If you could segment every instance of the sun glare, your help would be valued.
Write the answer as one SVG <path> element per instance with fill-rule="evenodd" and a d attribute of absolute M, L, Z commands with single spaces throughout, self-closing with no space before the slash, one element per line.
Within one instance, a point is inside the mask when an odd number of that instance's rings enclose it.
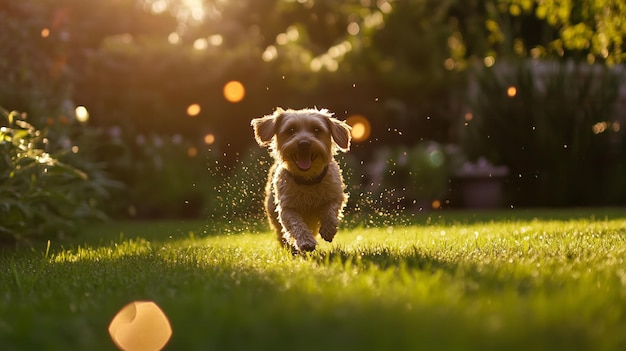
<path fill-rule="evenodd" d="M 238 81 L 230 81 L 224 85 L 223 90 L 223 94 L 227 101 L 234 103 L 240 102 L 244 98 L 245 94 L 245 89 L 242 83 Z"/>

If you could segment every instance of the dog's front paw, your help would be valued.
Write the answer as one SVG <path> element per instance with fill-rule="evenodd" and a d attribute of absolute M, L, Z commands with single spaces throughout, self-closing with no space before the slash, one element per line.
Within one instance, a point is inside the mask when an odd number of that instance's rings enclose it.
<path fill-rule="evenodd" d="M 314 238 L 310 237 L 306 237 L 302 238 L 299 238 L 301 239 L 295 241 L 295 244 L 298 250 L 302 252 L 307 251 L 314 251 L 317 243 Z"/>
<path fill-rule="evenodd" d="M 320 229 L 320 235 L 324 240 L 328 242 L 332 242 L 337 232 L 337 228 L 335 224 L 323 223 Z"/>

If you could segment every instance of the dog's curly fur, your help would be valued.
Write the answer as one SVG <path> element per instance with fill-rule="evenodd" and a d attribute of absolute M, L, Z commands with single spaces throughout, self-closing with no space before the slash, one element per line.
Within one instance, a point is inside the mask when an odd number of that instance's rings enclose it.
<path fill-rule="evenodd" d="M 337 151 L 348 152 L 351 140 L 350 127 L 344 122 L 334 118 L 327 109 L 284 110 L 278 107 L 273 114 L 253 119 L 251 123 L 258 144 L 268 148 L 275 161 L 269 172 L 266 190 L 265 208 L 271 226 L 276 232 L 280 243 L 296 252 L 313 251 L 317 244 L 315 237 L 318 233 L 324 240 L 331 242 L 337 232 L 337 226 L 348 198 L 340 169 L 334 157 Z"/>

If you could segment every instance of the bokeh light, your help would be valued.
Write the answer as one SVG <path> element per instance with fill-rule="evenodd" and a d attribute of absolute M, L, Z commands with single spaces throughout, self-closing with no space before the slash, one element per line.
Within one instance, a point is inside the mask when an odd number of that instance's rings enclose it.
<path fill-rule="evenodd" d="M 108 330 L 113 341 L 120 350 L 127 351 L 152 350 L 161 350 L 168 342 L 172 335 L 172 331 L 170 323 L 164 312 L 152 301 L 135 301 L 125 306 L 115 315 L 110 324 Z"/>
<path fill-rule="evenodd" d="M 242 83 L 238 81 L 230 81 L 224 85 L 223 90 L 223 94 L 227 101 L 234 103 L 240 102 L 244 98 L 245 94 L 245 89 Z"/>
<path fill-rule="evenodd" d="M 43 28 L 41 31 L 41 37 L 46 38 L 50 35 L 50 30 L 47 28 Z"/>
<path fill-rule="evenodd" d="M 171 44 L 176 44 L 180 43 L 181 38 L 180 37 L 178 33 L 174 32 L 173 32 L 168 35 L 168 42 Z"/>
<path fill-rule="evenodd" d="M 193 44 L 194 49 L 199 50 L 203 50 L 207 48 L 208 47 L 208 43 L 207 39 L 203 38 L 198 38 L 200 39 L 196 39 Z"/>
<path fill-rule="evenodd" d="M 492 56 L 488 56 L 484 58 L 484 65 L 487 67 L 492 67 L 495 63 L 495 58 Z"/>
<path fill-rule="evenodd" d="M 215 141 L 215 135 L 211 133 L 209 133 L 205 135 L 204 140 L 205 144 L 210 145 L 214 143 Z"/>
<path fill-rule="evenodd" d="M 602 133 L 607 130 L 608 124 L 605 122 L 598 122 L 592 126 L 592 130 L 595 135 Z"/>
<path fill-rule="evenodd" d="M 509 86 L 507 89 L 507 96 L 511 97 L 515 97 L 517 94 L 517 88 L 514 86 Z"/>
<path fill-rule="evenodd" d="M 350 22 L 347 27 L 347 32 L 351 35 L 357 35 L 360 31 L 360 27 L 358 23 L 354 22 Z"/>
<path fill-rule="evenodd" d="M 433 209 L 437 209 L 441 208 L 441 201 L 439 200 L 436 200 L 432 201 L 431 205 Z"/>
<path fill-rule="evenodd" d="M 432 166 L 437 168 L 443 166 L 443 165 L 445 161 L 445 156 L 443 152 L 437 147 L 429 147 L 427 151 L 428 155 L 428 160 L 429 162 Z"/>
<path fill-rule="evenodd" d="M 89 118 L 89 113 L 86 107 L 84 106 L 77 106 L 75 109 L 75 115 L 77 120 L 82 123 L 86 122 Z"/>
<path fill-rule="evenodd" d="M 198 154 L 198 150 L 197 148 L 192 146 L 187 149 L 187 153 L 188 157 L 193 158 L 197 156 Z"/>
<path fill-rule="evenodd" d="M 263 61 L 268 62 L 273 60 L 278 56 L 278 52 L 275 46 L 273 45 L 269 45 L 262 54 L 262 57 Z"/>
<path fill-rule="evenodd" d="M 213 46 L 218 46 L 222 45 L 223 41 L 223 36 L 219 34 L 215 34 L 210 36 L 209 35 L 208 42 Z"/>
<path fill-rule="evenodd" d="M 199 104 L 195 103 L 188 106 L 186 112 L 188 116 L 193 117 L 197 116 L 201 111 L 201 107 Z"/>
<path fill-rule="evenodd" d="M 352 127 L 351 134 L 353 142 L 362 142 L 366 140 L 370 137 L 371 131 L 371 125 L 368 119 L 361 115 L 351 115 L 345 122 Z"/>

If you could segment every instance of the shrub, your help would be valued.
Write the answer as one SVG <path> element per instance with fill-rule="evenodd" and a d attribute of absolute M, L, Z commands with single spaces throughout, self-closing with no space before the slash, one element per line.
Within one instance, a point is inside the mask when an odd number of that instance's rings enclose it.
<path fill-rule="evenodd" d="M 436 199 L 441 203 L 448 194 L 448 187 L 450 176 L 450 166 L 446 149 L 437 142 L 430 141 L 420 143 L 411 148 L 404 147 L 388 148 L 383 148 L 377 153 L 368 168 L 370 182 L 368 187 L 377 203 L 376 206 L 389 209 L 402 209 L 415 206 L 428 209 Z"/>
<path fill-rule="evenodd" d="M 0 135 L 0 244 L 11 244 L 30 239 L 60 238 L 75 232 L 79 223 L 85 220 L 97 218 L 105 218 L 104 214 L 96 208 L 99 200 L 108 194 L 103 184 L 92 178 L 87 173 L 61 161 L 64 151 L 55 151 L 50 147 L 51 143 L 46 136 L 46 131 L 37 129 L 26 121 L 26 115 L 15 112 L 9 113 L 3 110 Z"/>
<path fill-rule="evenodd" d="M 495 164 L 508 166 L 511 172 L 508 179 L 509 197 L 516 205 L 583 205 L 603 203 L 612 190 L 602 187 L 614 166 L 624 164 L 616 150 L 623 137 L 618 128 L 606 128 L 600 133 L 597 125 L 612 125 L 616 122 L 613 113 L 618 90 L 620 72 L 606 67 L 575 63 L 543 62 L 527 60 L 513 63 L 504 63 L 478 73 L 470 104 L 473 109 L 472 119 L 461 128 L 462 144 L 471 160 L 483 156 Z"/>

